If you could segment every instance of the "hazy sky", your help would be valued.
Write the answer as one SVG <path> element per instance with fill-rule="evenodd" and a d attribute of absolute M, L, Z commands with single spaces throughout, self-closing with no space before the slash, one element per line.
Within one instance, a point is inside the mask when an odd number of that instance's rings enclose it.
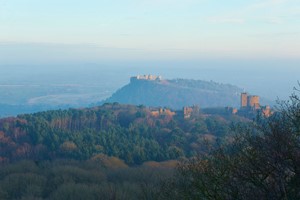
<path fill-rule="evenodd" d="M 224 1 L 216 0 L 0 0 L 0 64 L 11 63 L 19 61 L 60 61 L 69 60 L 92 61 L 104 59 L 183 59 L 222 58 L 271 59 L 275 58 L 290 59 L 298 59 L 300 52 L 300 0 L 228 0 Z"/>

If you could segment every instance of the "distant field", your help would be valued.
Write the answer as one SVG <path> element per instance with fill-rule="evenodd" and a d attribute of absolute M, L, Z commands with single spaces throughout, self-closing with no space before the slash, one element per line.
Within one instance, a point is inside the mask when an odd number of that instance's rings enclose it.
<path fill-rule="evenodd" d="M 106 85 L 62 85 L 27 85 L 0 85 L 0 91 L 1 95 L 0 102 L 2 104 L 18 105 L 19 104 L 29 104 L 31 105 L 38 104 L 61 105 L 59 104 L 81 105 L 85 105 L 109 97 L 113 91 L 114 87 L 109 89 Z"/>
<path fill-rule="evenodd" d="M 15 115 L 23 113 L 29 113 L 46 110 L 53 109 L 73 107 L 86 107 L 107 98 L 127 81 L 129 81 L 129 76 L 125 76 L 123 79 L 119 78 L 113 79 L 114 73 L 108 72 L 104 70 L 91 70 L 79 69 L 75 70 L 62 68 L 60 69 L 38 69 L 22 70 L 20 66 L 13 69 L 5 68 L 0 75 L 0 117 Z"/>

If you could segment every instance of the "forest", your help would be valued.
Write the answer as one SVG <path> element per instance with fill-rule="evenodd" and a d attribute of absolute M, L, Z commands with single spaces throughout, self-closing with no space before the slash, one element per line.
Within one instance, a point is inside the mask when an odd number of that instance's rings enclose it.
<path fill-rule="evenodd" d="M 221 142 L 223 138 L 230 137 L 230 127 L 235 123 L 248 123 L 252 120 L 232 115 L 215 115 L 200 113 L 185 120 L 180 112 L 173 116 L 166 114 L 155 116 L 150 112 L 154 110 L 144 106 L 123 105 L 116 103 L 108 103 L 98 107 L 79 109 L 57 110 L 21 115 L 11 118 L 4 118 L 0 120 L 0 159 L 1 163 L 0 172 L 0 199 L 30 199 L 34 198 L 51 199 L 69 199 L 89 197 L 89 199 L 157 199 L 163 181 L 171 177 L 180 159 L 196 156 L 200 152 L 207 152 L 211 147 Z M 86 192 L 78 194 L 82 189 Z"/>
<path fill-rule="evenodd" d="M 230 126 L 235 123 L 242 122 L 250 122 L 245 118 L 233 115 L 213 115 L 199 114 L 184 120 L 179 111 L 175 116 L 164 114 L 157 116 L 152 115 L 151 110 L 144 106 L 123 105 L 116 103 L 102 105 L 103 106 L 83 109 L 54 110 L 32 114 L 20 115 L 14 118 L 5 118 L 0 120 L 0 140 L 1 144 L 0 159 L 3 162 L 7 162 L 16 161 L 22 159 L 45 160 L 50 160 L 58 158 L 65 158 L 79 160 L 85 160 L 99 154 L 103 154 L 116 157 L 122 159 L 126 164 L 133 165 L 139 165 L 146 161 L 163 161 L 175 159 L 182 157 L 191 157 L 200 152 L 205 152 L 209 145 L 213 144 L 225 137 L 230 137 Z"/>
<path fill-rule="evenodd" d="M 187 119 L 183 118 L 179 112 L 175 115 L 162 114 L 158 116 L 151 115 L 151 109 L 142 105 L 138 106 L 109 103 L 97 107 L 80 109 L 56 110 L 18 116 L 13 118 L 4 118 L 0 120 L 0 162 L 0 199 L 7 199 L 171 199 L 299 199 L 300 177 L 300 147 L 299 143 L 300 127 L 300 98 L 294 93 L 288 101 L 280 102 L 274 115 L 268 118 L 258 116 L 254 119 L 249 119 L 237 115 L 225 114 L 209 114 L 202 112 Z"/>
<path fill-rule="evenodd" d="M 297 93 L 293 93 L 288 101 L 279 102 L 277 108 L 277 112 L 268 118 L 259 118 L 252 122 L 250 126 L 236 126 L 234 129 L 235 134 L 232 140 L 212 148 L 210 152 L 205 154 L 201 153 L 194 157 L 180 162 L 175 174 L 171 179 L 167 181 L 162 193 L 165 199 L 169 199 L 170 195 L 174 199 L 244 199 L 293 199 L 300 199 L 300 99 Z"/>

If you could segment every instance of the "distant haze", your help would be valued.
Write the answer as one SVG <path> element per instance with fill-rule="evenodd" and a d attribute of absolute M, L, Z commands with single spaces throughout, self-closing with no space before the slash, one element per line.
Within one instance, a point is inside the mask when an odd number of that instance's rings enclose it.
<path fill-rule="evenodd" d="M 61 65 L 56 64 L 50 65 L 4 65 L 0 66 L 1 71 L 0 78 L 0 85 L 7 84 L 75 84 L 96 86 L 100 86 L 105 90 L 109 90 L 108 95 L 129 82 L 129 77 L 139 74 L 149 74 L 162 75 L 164 79 L 181 78 L 212 81 L 232 84 L 244 89 L 248 92 L 259 95 L 271 100 L 282 99 L 287 99 L 289 95 L 293 92 L 293 87 L 297 85 L 297 80 L 299 80 L 300 69 L 298 61 L 288 60 L 276 60 L 272 61 L 258 60 L 254 61 L 242 60 L 214 60 L 192 61 L 152 61 L 129 62 L 107 62 L 100 64 L 91 64 L 87 63 L 77 64 L 72 63 Z M 104 91 L 98 91 L 95 89 L 94 93 L 101 93 Z"/>
<path fill-rule="evenodd" d="M 300 0 L 246 0 L 242 1 L 232 0 L 223 1 L 217 0 L 116 0 L 112 1 L 86 0 L 53 0 L 49 1 L 35 0 L 0 0 L 0 104 L 18 105 L 23 104 L 48 104 L 72 106 L 85 106 L 108 97 L 116 90 L 129 82 L 130 76 L 141 74 L 156 74 L 168 79 L 173 78 L 181 78 L 207 80 L 237 85 L 249 93 L 256 94 L 271 100 L 288 98 L 300 78 Z"/>
<path fill-rule="evenodd" d="M 116 0 L 112 1 L 94 0 L 53 0 L 49 1 L 33 0 L 0 0 L 0 64 L 32 62 L 30 63 L 43 62 L 90 61 L 109 60 L 151 60 L 164 59 L 175 60 L 232 58 L 255 59 L 299 59 L 300 45 L 300 25 L 299 21 L 300 15 L 300 0 L 246 0 L 242 1 L 232 0 L 223 1 L 217 0 Z"/>

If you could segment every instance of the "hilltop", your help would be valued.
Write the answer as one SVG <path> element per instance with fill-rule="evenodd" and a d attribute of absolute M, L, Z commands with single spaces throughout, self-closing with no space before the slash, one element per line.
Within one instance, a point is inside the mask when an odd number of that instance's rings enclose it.
<path fill-rule="evenodd" d="M 131 77 L 130 83 L 118 90 L 109 98 L 103 102 L 116 102 L 126 104 L 169 107 L 173 109 L 180 109 L 184 106 L 191 105 L 198 105 L 201 107 L 224 107 L 229 105 L 236 107 L 239 105 L 239 95 L 242 89 L 236 86 L 228 84 L 224 84 L 211 81 L 184 79 L 179 79 L 165 80 L 160 77 L 160 76 L 146 75 L 142 76 Z"/>

